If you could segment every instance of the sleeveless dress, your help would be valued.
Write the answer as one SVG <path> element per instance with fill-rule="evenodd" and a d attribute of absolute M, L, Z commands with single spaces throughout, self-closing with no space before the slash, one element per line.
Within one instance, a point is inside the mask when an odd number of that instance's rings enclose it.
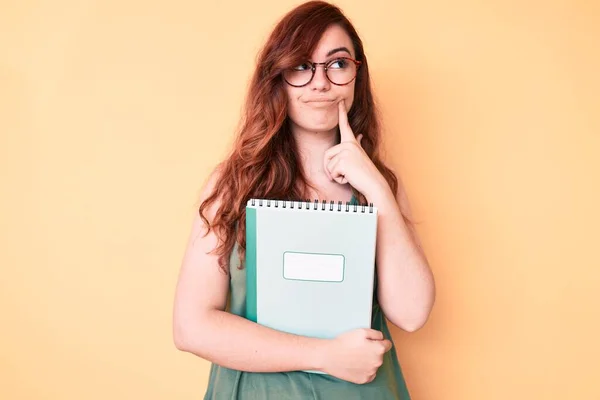
<path fill-rule="evenodd" d="M 397 357 L 395 347 L 384 354 L 383 363 L 378 370 L 376 377 L 372 382 L 360 385 L 345 381 L 326 374 L 316 374 L 299 371 L 271 373 L 257 373 L 232 370 L 213 363 L 210 370 L 208 386 L 203 400 L 364 400 L 409 400 L 410 396 Z M 228 311 L 245 318 L 246 277 L 245 268 L 238 269 L 237 243 L 230 256 L 230 287 Z M 386 339 L 392 340 L 385 317 L 377 301 L 375 284 L 372 313 L 372 329 L 381 331 Z M 356 198 L 352 197 L 351 204 L 356 203 Z"/>

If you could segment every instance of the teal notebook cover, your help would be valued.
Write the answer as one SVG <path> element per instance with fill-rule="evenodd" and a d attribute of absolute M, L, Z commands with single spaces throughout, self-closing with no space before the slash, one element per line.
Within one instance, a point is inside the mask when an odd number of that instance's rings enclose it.
<path fill-rule="evenodd" d="M 371 327 L 377 224 L 377 208 L 370 205 L 360 205 L 356 203 L 336 203 L 250 199 L 246 206 L 246 318 L 273 329 L 305 336 L 324 338 L 333 338 L 349 330 Z"/>

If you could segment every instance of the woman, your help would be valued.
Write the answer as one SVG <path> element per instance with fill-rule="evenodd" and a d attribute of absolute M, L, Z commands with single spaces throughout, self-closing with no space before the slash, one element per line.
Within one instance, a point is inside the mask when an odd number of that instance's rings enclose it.
<path fill-rule="evenodd" d="M 406 196 L 394 173 L 383 164 L 377 153 L 380 135 L 370 84 L 368 65 L 361 41 L 353 27 L 339 9 L 327 3 L 313 1 L 299 6 L 286 15 L 275 28 L 262 51 L 251 83 L 243 121 L 233 152 L 212 174 L 202 191 L 199 215 L 195 220 L 182 265 L 176 294 L 174 314 L 174 338 L 177 348 L 211 361 L 212 365 L 206 399 L 408 399 L 409 395 L 391 340 L 385 317 L 402 329 L 413 332 L 424 325 L 433 305 L 435 294 L 433 277 L 409 218 L 410 212 Z M 245 240 L 245 205 L 249 198 L 341 200 L 356 203 L 374 203 L 379 211 L 376 257 L 377 277 L 373 310 L 372 329 L 355 330 L 327 340 L 294 335 L 267 328 L 244 318 L 245 296 L 245 271 L 243 267 Z M 318 370 L 327 374 L 306 373 L 301 370 Z"/>

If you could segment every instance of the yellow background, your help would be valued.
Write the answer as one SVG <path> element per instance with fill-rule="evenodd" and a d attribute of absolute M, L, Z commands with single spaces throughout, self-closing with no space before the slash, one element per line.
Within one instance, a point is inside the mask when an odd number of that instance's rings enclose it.
<path fill-rule="evenodd" d="M 230 145 L 256 52 L 277 19 L 297 2 L 273 0 L 227 2 L 110 0 L 1 1 L 0 6 L 0 163 L 1 170 L 0 391 L 1 399 L 199 399 L 205 388 L 209 363 L 175 349 L 171 335 L 171 310 L 176 279 L 199 189 L 215 163 L 221 160 Z M 428 325 L 413 335 L 395 331 L 397 347 L 412 395 L 418 400 L 600 399 L 600 303 L 599 206 L 600 202 L 600 55 L 600 5 L 590 1 L 418 1 L 339 1 L 363 37 L 384 119 L 387 160 L 400 171 L 419 221 L 418 228 L 437 280 L 438 300 Z"/>

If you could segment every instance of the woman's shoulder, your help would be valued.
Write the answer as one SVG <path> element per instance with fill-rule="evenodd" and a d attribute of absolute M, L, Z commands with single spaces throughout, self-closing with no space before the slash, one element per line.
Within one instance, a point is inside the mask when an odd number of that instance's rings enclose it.
<path fill-rule="evenodd" d="M 223 178 L 225 173 L 225 167 L 224 162 L 220 162 L 212 167 L 212 169 L 209 173 L 204 183 L 205 191 L 211 192 Z"/>
<path fill-rule="evenodd" d="M 219 163 L 212 168 L 208 175 L 205 179 L 201 186 L 199 197 L 199 205 L 203 211 L 205 213 L 212 218 L 216 212 L 220 207 L 221 203 L 221 199 L 218 197 L 212 200 L 210 206 L 204 211 L 203 203 L 214 193 L 217 188 L 218 184 L 222 181 L 224 174 L 224 170 L 223 163 Z"/>

